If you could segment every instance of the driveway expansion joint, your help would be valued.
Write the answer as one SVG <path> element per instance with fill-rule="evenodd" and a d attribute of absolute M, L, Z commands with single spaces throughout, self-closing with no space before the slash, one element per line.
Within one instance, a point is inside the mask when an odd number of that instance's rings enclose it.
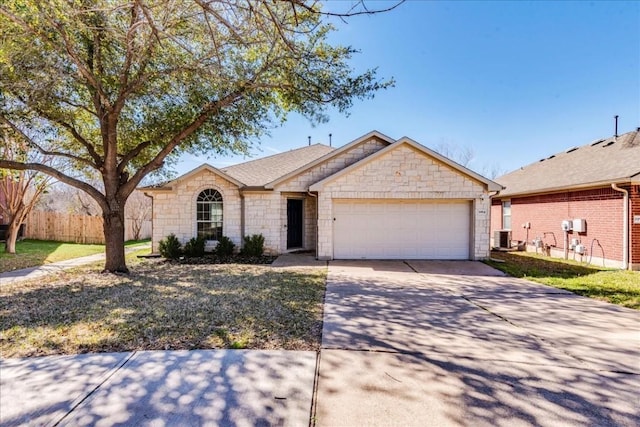
<path fill-rule="evenodd" d="M 469 297 L 462 295 L 460 295 L 463 299 L 467 301 L 471 304 L 481 309 L 505 322 L 515 327 L 524 331 L 528 335 L 537 341 L 545 344 L 561 352 L 567 356 L 575 360 L 584 365 L 588 368 L 589 364 L 588 362 L 578 357 L 562 348 L 558 347 L 554 343 L 528 331 L 527 329 L 513 322 L 505 317 L 493 312 L 489 309 L 478 303 L 473 301 Z"/>
<path fill-rule="evenodd" d="M 111 378 L 127 364 L 133 357 L 136 353 L 138 352 L 134 350 L 121 362 L 114 368 L 109 371 L 104 375 L 102 380 L 97 383 L 84 397 L 77 399 L 78 401 L 72 404 L 69 410 L 56 421 L 52 424 L 54 427 L 58 426 L 62 422 L 70 415 L 84 402 L 88 399 L 96 392 Z"/>

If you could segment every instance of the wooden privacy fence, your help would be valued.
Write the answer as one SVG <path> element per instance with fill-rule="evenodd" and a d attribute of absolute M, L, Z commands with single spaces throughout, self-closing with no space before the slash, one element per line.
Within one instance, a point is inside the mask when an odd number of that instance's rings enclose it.
<path fill-rule="evenodd" d="M 44 211 L 32 211 L 27 218 L 25 222 L 26 227 L 24 237 L 29 239 L 50 240 L 90 244 L 105 244 L 102 218 L 98 216 L 92 216 L 68 214 Z M 140 233 L 140 239 L 151 238 L 151 220 L 143 221 Z M 132 240 L 134 237 L 133 228 L 134 219 L 125 219 L 125 240 Z"/>

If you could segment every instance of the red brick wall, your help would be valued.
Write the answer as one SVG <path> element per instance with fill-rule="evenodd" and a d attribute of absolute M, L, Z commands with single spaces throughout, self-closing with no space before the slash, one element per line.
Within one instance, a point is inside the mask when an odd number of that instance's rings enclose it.
<path fill-rule="evenodd" d="M 636 185 L 629 188 L 630 206 L 630 246 L 631 248 L 630 261 L 633 265 L 634 269 L 640 269 L 640 244 L 640 224 L 633 224 L 633 217 L 640 215 L 640 185 Z"/>
<path fill-rule="evenodd" d="M 491 238 L 493 238 L 493 231 L 502 229 L 502 201 L 498 199 L 492 199 L 492 204 L 490 214 L 490 220 Z"/>
<path fill-rule="evenodd" d="M 543 238 L 544 243 L 564 249 L 564 236 L 561 226 L 561 220 L 581 218 L 586 220 L 586 233 L 569 232 L 569 244 L 572 238 L 578 238 L 589 252 L 594 238 L 598 240 L 603 247 L 604 253 L 595 242 L 593 248 L 593 256 L 618 261 L 622 261 L 623 205 L 623 194 L 608 187 L 599 189 L 566 192 L 543 195 L 511 198 L 512 226 L 512 239 L 530 242 L 537 237 Z M 491 233 L 501 227 L 501 215 L 500 200 L 494 199 L 492 205 Z M 633 205 L 640 210 L 640 191 L 636 187 L 638 202 Z M 532 226 L 527 230 L 521 226 L 527 222 Z M 640 245 L 640 230 L 636 232 L 638 241 L 636 245 Z"/>

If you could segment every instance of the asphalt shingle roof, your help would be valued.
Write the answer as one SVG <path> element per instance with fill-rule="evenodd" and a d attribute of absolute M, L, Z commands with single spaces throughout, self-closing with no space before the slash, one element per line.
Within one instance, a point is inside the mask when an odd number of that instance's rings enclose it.
<path fill-rule="evenodd" d="M 494 180 L 506 188 L 499 193 L 500 197 L 513 195 L 538 193 L 558 189 L 566 189 L 574 187 L 584 187 L 590 184 L 636 180 L 640 180 L 640 131 L 633 131 L 616 137 L 598 140 L 586 145 L 572 148 L 521 168 L 497 178 Z"/>
<path fill-rule="evenodd" d="M 231 166 L 220 169 L 225 173 L 246 185 L 251 187 L 256 186 L 263 186 L 281 177 L 302 167 L 335 150 L 336 149 L 322 144 L 316 144 L 304 147 Z"/>

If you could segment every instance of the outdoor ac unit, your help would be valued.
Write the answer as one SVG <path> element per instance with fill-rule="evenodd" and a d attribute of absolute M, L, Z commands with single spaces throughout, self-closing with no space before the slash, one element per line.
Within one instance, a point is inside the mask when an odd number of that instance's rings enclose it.
<path fill-rule="evenodd" d="M 510 248 L 511 242 L 511 230 L 498 230 L 494 232 L 494 246 L 499 248 L 503 248 L 507 249 Z"/>

